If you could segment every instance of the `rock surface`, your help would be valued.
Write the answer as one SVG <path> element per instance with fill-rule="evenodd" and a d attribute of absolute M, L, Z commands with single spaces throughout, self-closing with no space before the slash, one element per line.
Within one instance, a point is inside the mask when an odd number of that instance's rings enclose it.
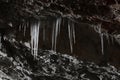
<path fill-rule="evenodd" d="M 0 79 L 3 80 L 42 80 L 54 80 L 58 79 L 59 80 L 92 80 L 119 80 L 120 78 L 120 74 L 118 70 L 113 66 L 108 64 L 107 66 L 99 66 L 92 62 L 84 61 L 82 61 L 72 56 L 65 54 L 63 54 L 57 53 L 53 51 L 43 50 L 39 50 L 39 54 L 36 59 L 31 55 L 30 54 L 29 48 L 19 43 L 14 42 L 6 40 L 6 42 L 9 42 L 12 48 L 10 49 L 15 51 L 11 56 L 8 54 L 12 53 L 6 49 L 8 48 L 4 48 L 7 50 L 7 53 L 1 53 L 0 58 Z M 4 54 L 7 54 L 7 56 L 2 55 Z"/>

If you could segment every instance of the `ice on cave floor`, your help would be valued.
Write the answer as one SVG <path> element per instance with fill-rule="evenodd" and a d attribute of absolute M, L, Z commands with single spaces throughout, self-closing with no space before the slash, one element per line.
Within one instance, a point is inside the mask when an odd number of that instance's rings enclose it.
<path fill-rule="evenodd" d="M 69 20 L 68 23 L 68 33 L 70 45 L 71 54 L 73 51 L 73 41 L 75 45 L 75 30 L 74 23 L 73 22 Z"/>
<path fill-rule="evenodd" d="M 38 46 L 39 38 L 39 34 L 40 22 L 36 22 L 36 23 L 31 24 L 31 32 L 30 30 L 31 38 L 31 53 L 36 57 L 38 53 Z"/>
<path fill-rule="evenodd" d="M 57 18 L 55 22 L 53 24 L 52 37 L 52 50 L 56 51 L 57 38 L 59 33 L 60 33 L 61 23 L 61 18 Z"/>

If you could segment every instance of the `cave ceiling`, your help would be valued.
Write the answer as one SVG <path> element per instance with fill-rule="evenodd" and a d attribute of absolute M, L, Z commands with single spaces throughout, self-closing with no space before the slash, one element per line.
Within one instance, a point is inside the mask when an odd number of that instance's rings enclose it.
<path fill-rule="evenodd" d="M 13 25 L 14 26 L 18 25 L 19 23 L 23 22 L 28 19 L 30 18 L 39 19 L 42 17 L 51 16 L 57 17 L 61 16 L 72 20 L 76 22 L 77 23 L 84 22 L 82 23 L 95 24 L 102 24 L 102 28 L 108 31 L 108 33 L 113 34 L 119 34 L 120 30 L 120 4 L 119 6 L 120 1 L 118 0 L 0 0 L 0 23 L 3 24 L 7 23 L 8 24 L 11 22 Z"/>

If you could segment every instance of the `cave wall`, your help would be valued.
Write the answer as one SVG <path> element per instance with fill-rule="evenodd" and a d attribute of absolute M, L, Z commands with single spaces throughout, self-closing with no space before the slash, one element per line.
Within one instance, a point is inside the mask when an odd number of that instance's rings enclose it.
<path fill-rule="evenodd" d="M 119 34 L 120 29 L 119 25 L 119 4 L 120 2 L 118 0 L 118 4 L 114 1 L 116 0 L 78 0 L 74 1 L 66 0 L 62 1 L 58 0 L 48 0 L 16 0 L 18 1 L 12 0 L 1 0 L 0 3 L 0 23 L 1 27 L 0 28 L 0 32 L 4 33 L 5 34 L 9 34 L 9 32 L 13 32 L 8 30 L 13 29 L 15 28 L 17 33 L 16 33 L 18 41 L 21 40 L 26 41 L 30 40 L 29 29 L 30 28 L 26 28 L 29 30 L 26 33 L 27 36 L 23 37 L 24 36 L 22 31 L 19 32 L 18 30 L 18 26 L 31 18 L 33 18 L 39 20 L 40 18 L 40 16 L 61 16 L 66 17 L 73 20 L 74 21 L 78 23 L 75 23 L 76 37 L 76 42 L 73 46 L 73 53 L 70 52 L 70 49 L 68 35 L 67 24 L 62 24 L 61 28 L 62 28 L 60 35 L 58 36 L 57 45 L 57 51 L 63 53 L 69 53 L 67 54 L 78 56 L 80 59 L 85 60 L 93 61 L 99 64 L 104 59 L 105 59 L 109 62 L 117 66 L 120 66 L 119 64 L 120 62 L 119 61 L 120 47 L 115 40 L 113 44 L 111 38 L 110 40 L 110 44 L 108 44 L 108 42 L 106 38 L 104 36 L 105 50 L 104 48 L 105 54 L 103 58 L 103 55 L 101 53 L 101 47 L 100 38 L 98 33 L 94 31 L 94 29 L 90 27 L 91 26 L 87 24 L 95 24 L 102 23 L 102 28 L 108 31 L 109 34 Z M 52 25 L 48 22 L 50 27 L 43 25 L 43 26 L 47 28 L 46 35 L 47 36 L 45 41 L 43 41 L 42 36 L 43 38 L 43 33 L 42 28 L 40 32 L 39 47 L 43 49 L 51 49 L 51 37 Z M 12 26 L 8 24 L 12 22 Z"/>

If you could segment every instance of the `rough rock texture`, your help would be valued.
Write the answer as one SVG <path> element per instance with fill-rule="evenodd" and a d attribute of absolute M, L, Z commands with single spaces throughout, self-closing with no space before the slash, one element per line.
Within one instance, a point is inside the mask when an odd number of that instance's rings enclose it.
<path fill-rule="evenodd" d="M 10 45 L 5 47 L 1 50 L 5 50 L 2 52 L 0 52 L 0 79 L 3 80 L 57 80 L 89 80 L 119 80 L 120 78 L 120 74 L 118 70 L 114 67 L 108 64 L 107 66 L 99 66 L 92 62 L 84 61 L 82 61 L 72 56 L 65 54 L 63 54 L 57 53 L 53 51 L 43 50 L 39 50 L 39 54 L 35 60 L 34 56 L 30 55 L 30 49 L 26 46 L 14 40 L 10 40 L 7 38 L 4 42 Z M 6 53 L 4 52 L 7 51 Z M 12 52 L 13 51 L 15 52 Z M 10 55 L 11 54 L 13 55 Z"/>
<path fill-rule="evenodd" d="M 66 0 L 16 0 L 18 1 L 12 0 L 1 0 L 0 3 L 1 3 L 1 7 L 0 16 L 2 20 L 5 19 L 5 21 L 16 23 L 15 21 L 20 22 L 30 18 L 31 17 L 38 19 L 42 16 L 61 16 L 69 18 L 71 18 L 77 22 L 82 21 L 82 22 L 93 23 L 102 23 L 104 28 L 108 30 L 110 32 L 108 33 L 113 33 L 115 31 L 119 32 L 119 27 L 120 23 L 119 16 L 119 8 L 120 10 L 119 2 L 120 4 L 119 0 L 76 0 L 72 1 Z M 113 27 L 114 25 L 114 29 Z"/>
<path fill-rule="evenodd" d="M 90 25 L 94 25 L 101 24 L 102 26 L 103 32 L 106 31 L 111 35 L 111 34 L 116 36 L 117 34 L 117 38 L 119 38 L 118 34 L 120 33 L 120 21 L 119 17 L 120 13 L 120 4 L 119 6 L 120 1 L 114 0 L 76 0 L 72 1 L 68 0 L 0 0 L 0 33 L 3 35 L 7 35 L 11 32 L 16 34 L 16 35 L 12 37 L 17 37 L 18 42 L 18 44 L 20 40 L 24 42 L 29 41 L 30 36 L 28 35 L 29 31 L 26 32 L 27 36 L 23 37 L 22 31 L 18 33 L 18 26 L 27 22 L 28 20 L 28 22 L 32 19 L 36 19 L 37 20 L 41 19 L 46 20 L 46 17 L 56 17 L 54 18 L 60 17 L 64 18 L 68 20 L 72 20 L 75 24 L 76 36 L 76 43 L 74 46 L 73 54 L 70 55 L 80 56 L 79 57 L 80 59 L 89 61 L 93 61 L 99 64 L 100 62 L 103 64 L 102 60 L 105 61 L 110 62 L 110 63 L 115 65 L 116 66 L 120 66 L 119 57 L 120 59 L 120 47 L 116 41 L 114 40 L 116 39 L 113 40 L 114 44 L 112 44 L 112 39 L 108 39 L 110 40 L 110 44 L 107 43 L 107 40 L 104 36 L 105 48 L 105 52 L 104 59 L 106 60 L 103 60 L 103 55 L 101 54 L 101 50 L 100 45 L 101 47 L 99 34 L 94 31 L 90 26 Z M 68 25 L 63 25 L 62 28 L 61 33 L 58 40 L 57 47 L 57 51 L 63 53 L 70 53 L 68 37 L 67 29 L 66 26 Z M 44 44 L 41 40 L 40 44 L 40 48 L 45 49 L 51 49 L 51 38 L 50 34 L 51 32 L 51 28 L 47 28 L 48 32 L 47 34 L 46 34 L 48 38 Z M 9 43 L 2 42 L 2 44 L 6 46 L 8 53 L 10 50 L 9 56 L 14 55 L 12 54 L 17 52 L 14 50 L 15 44 L 14 47 L 9 45 Z M 49 22 L 53 20 L 51 19 L 49 20 L 48 21 L 48 25 L 52 27 L 50 23 Z M 42 32 L 40 32 L 41 37 L 42 36 Z"/>

